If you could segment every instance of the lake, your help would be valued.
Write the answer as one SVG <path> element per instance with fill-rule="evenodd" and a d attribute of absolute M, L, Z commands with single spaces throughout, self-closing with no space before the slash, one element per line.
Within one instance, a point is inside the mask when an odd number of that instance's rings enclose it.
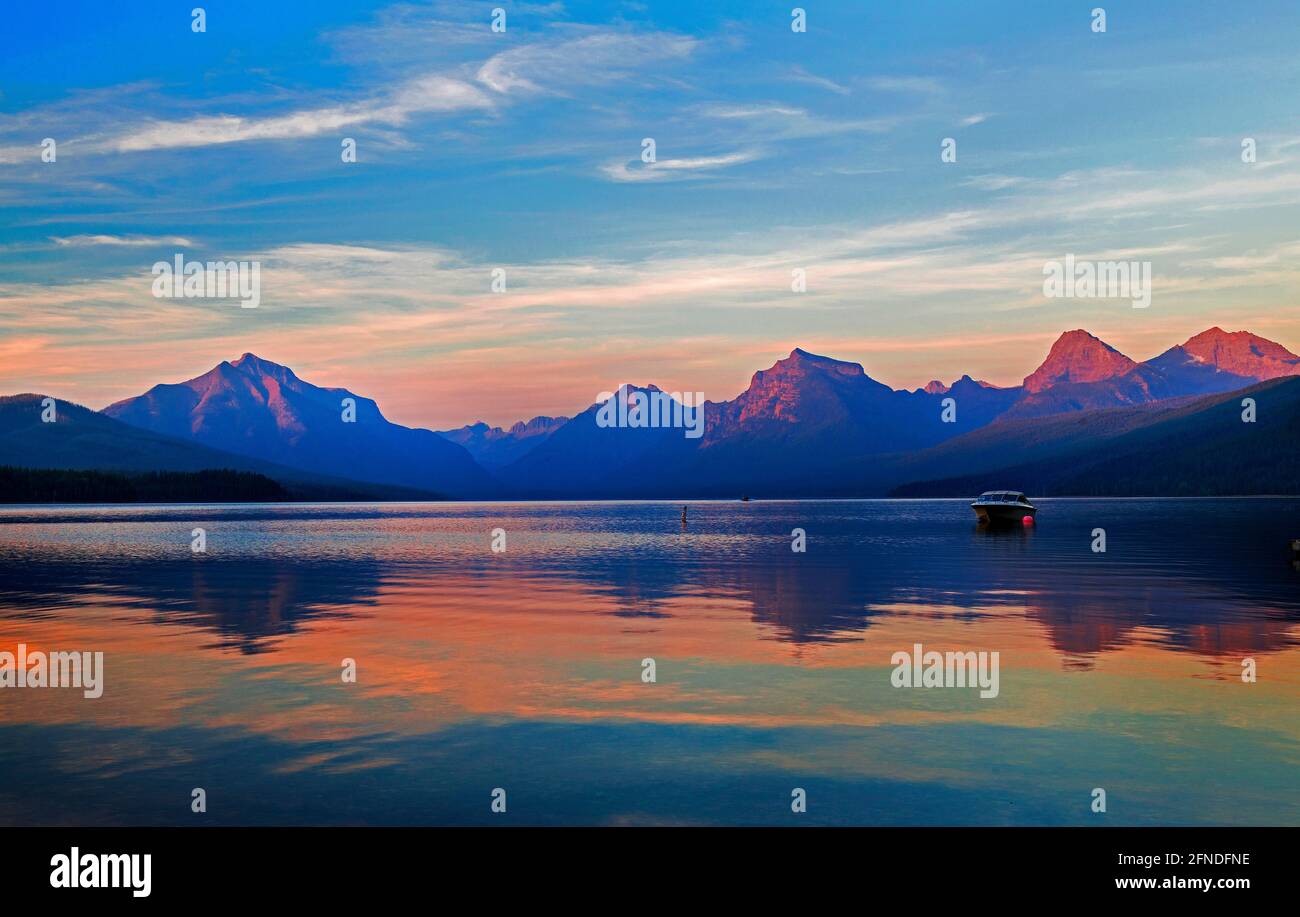
<path fill-rule="evenodd" d="M 103 651 L 103 695 L 88 699 L 76 688 L 0 687 L 0 822 L 11 824 L 245 824 L 1300 825 L 1300 579 L 1288 543 L 1300 535 L 1300 499 L 1040 500 L 1037 525 L 982 532 L 965 501 L 696 502 L 682 503 L 591 503 L 0 507 L 0 651 Z M 930 651 L 998 653 L 997 696 L 969 687 L 895 687 L 891 659 L 919 644 Z M 191 812 L 192 789 L 206 791 L 206 813 Z M 192 551 L 193 529 L 206 530 L 206 553 Z M 491 811 L 494 789 L 505 789 L 506 812 Z M 794 789 L 805 791 L 806 812 L 791 811 Z M 806 533 L 806 551 L 792 552 L 793 529 Z M 1106 552 L 1093 551 L 1095 528 L 1105 529 Z M 1093 812 L 1096 788 L 1105 790 L 1106 812 Z M 505 550 L 493 552 L 493 529 L 504 529 Z M 1253 659 L 1256 681 L 1242 681 L 1244 659 Z M 355 682 L 344 681 L 344 659 L 355 661 Z"/>

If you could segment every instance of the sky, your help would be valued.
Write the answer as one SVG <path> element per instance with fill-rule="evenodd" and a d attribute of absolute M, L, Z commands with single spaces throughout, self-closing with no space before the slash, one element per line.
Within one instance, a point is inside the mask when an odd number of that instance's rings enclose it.
<path fill-rule="evenodd" d="M 1300 352 L 1300 6 L 1292 1 L 1106 3 L 1106 31 L 1096 32 L 1090 2 L 802 2 L 807 31 L 792 31 L 792 3 L 708 2 L 207 3 L 205 32 L 192 30 L 194 1 L 108 4 L 52 1 L 9 9 L 0 42 L 0 393 L 42 392 L 97 408 L 249 353 L 290 366 L 304 379 L 372 396 L 392 421 L 438 429 L 578 412 L 623 381 L 728 400 L 795 347 L 862 364 L 871 376 L 900 389 L 968 374 L 1001 385 L 1019 384 L 1063 331 L 1084 327 L 1135 359 L 1147 359 L 1211 326 L 1255 332 Z M 1066 257 L 1152 262 L 1152 305 L 1136 310 L 1129 300 L 1044 297 L 1043 264 Z M 261 303 L 154 297 L 152 266 L 180 254 L 188 260 L 259 262 Z M 944 139 L 955 140 L 956 161 L 941 161 Z M 1243 162 L 1243 139 L 1255 141 L 1255 162 Z M 791 290 L 794 270 L 806 273 L 806 291 Z M 643 162 L 643 140 L 654 139 L 655 162 Z M 55 140 L 55 161 L 42 161 L 44 139 Z M 342 159 L 344 139 L 355 141 L 356 162 Z M 505 10 L 505 31 L 491 29 L 496 7 Z"/>

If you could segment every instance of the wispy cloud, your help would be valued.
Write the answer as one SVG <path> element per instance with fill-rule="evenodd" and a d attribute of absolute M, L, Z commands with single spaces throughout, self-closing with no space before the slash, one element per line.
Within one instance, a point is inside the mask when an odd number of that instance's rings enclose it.
<path fill-rule="evenodd" d="M 750 104 L 748 105 L 709 105 L 702 110 L 704 114 L 712 117 L 726 119 L 747 119 L 772 117 L 795 118 L 803 118 L 807 116 L 807 111 L 798 107 L 775 104 Z"/>
<path fill-rule="evenodd" d="M 494 55 L 479 68 L 476 77 L 483 84 L 500 94 L 558 92 L 577 84 L 590 84 L 625 78 L 640 68 L 658 62 L 689 57 L 699 45 L 698 39 L 677 34 L 594 31 L 579 38 L 552 42 L 535 42 Z"/>
<path fill-rule="evenodd" d="M 866 79 L 865 84 L 868 88 L 880 92 L 905 92 L 929 94 L 936 94 L 943 91 L 943 83 L 936 78 L 928 76 L 878 76 Z"/>
<path fill-rule="evenodd" d="M 401 125 L 417 114 L 493 108 L 493 103 L 486 93 L 464 81 L 442 76 L 428 76 L 406 83 L 386 96 L 352 105 L 317 108 L 264 117 L 244 117 L 228 115 L 206 116 L 175 122 L 160 122 L 127 133 L 108 142 L 107 146 L 119 152 L 135 152 L 160 149 L 193 147 L 261 140 L 280 140 L 304 138 L 367 124 Z"/>
<path fill-rule="evenodd" d="M 190 239 L 180 236 L 157 236 L 94 234 L 83 234 L 66 237 L 52 236 L 51 241 L 62 247 L 114 246 L 131 247 L 146 247 L 167 246 L 188 247 L 194 245 Z"/>
<path fill-rule="evenodd" d="M 230 110 L 177 119 L 141 118 L 126 108 L 96 132 L 84 133 L 84 119 L 68 104 L 51 110 L 44 121 L 48 131 L 52 116 L 71 117 L 83 122 L 83 132 L 65 138 L 66 148 L 79 154 L 134 153 L 266 141 L 304 139 L 364 126 L 399 129 L 419 116 L 473 112 L 495 112 L 511 98 L 539 94 L 562 94 L 582 85 L 606 84 L 632 75 L 650 65 L 689 57 L 700 44 L 698 38 L 662 32 L 632 32 L 618 29 L 572 27 L 544 35 L 476 62 L 466 62 L 443 70 L 407 74 L 354 100 L 325 102 L 298 97 L 298 105 L 270 114 L 239 114 Z M 0 162 L 37 161 L 39 149 L 28 146 L 0 146 Z M 296 101 L 279 90 L 258 107 Z M 473 45 L 479 46 L 490 31 L 475 24 Z M 373 42 L 379 33 L 365 33 Z"/>
<path fill-rule="evenodd" d="M 973 175 L 962 183 L 968 186 L 986 191 L 1000 191 L 1020 186 L 1031 181 L 1025 177 L 994 174 Z"/>
<path fill-rule="evenodd" d="M 601 167 L 601 172 L 612 181 L 623 182 L 677 181 L 697 178 L 720 169 L 757 160 L 761 154 L 753 149 L 722 155 L 659 160 L 649 163 L 643 163 L 639 160 L 610 162 Z"/>
<path fill-rule="evenodd" d="M 798 65 L 790 70 L 790 78 L 794 81 L 814 86 L 842 95 L 848 95 L 851 91 L 848 87 L 831 79 L 813 74 Z"/>
<path fill-rule="evenodd" d="M 724 122 L 726 136 L 757 143 L 804 140 L 846 134 L 886 134 L 896 129 L 902 119 L 896 116 L 861 117 L 830 117 L 817 115 L 797 106 L 770 102 L 757 102 L 746 104 L 729 104 L 711 103 L 699 106 L 690 112 L 705 118 Z"/>

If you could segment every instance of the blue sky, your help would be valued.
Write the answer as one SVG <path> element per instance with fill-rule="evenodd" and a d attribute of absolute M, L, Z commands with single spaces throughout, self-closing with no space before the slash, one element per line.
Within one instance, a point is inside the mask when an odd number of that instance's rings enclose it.
<path fill-rule="evenodd" d="M 1211 325 L 1251 330 L 1300 350 L 1295 256 L 1300 253 L 1300 6 L 1286 2 L 1106 4 L 1107 32 L 1092 32 L 1091 3 L 806 3 L 808 32 L 791 32 L 791 3 L 207 3 L 207 32 L 190 31 L 192 3 L 49 3 L 7 13 L 0 76 L 0 392 L 44 391 L 97 407 L 252 350 L 322 384 L 345 385 L 374 397 L 394 420 L 442 428 L 480 418 L 496 423 L 580 409 L 624 379 L 726 399 L 795 346 L 863 363 L 870 375 L 901 388 L 968 373 L 1007 385 L 1030 373 L 1059 332 L 1082 326 L 1141 360 Z M 1126 300 L 1048 300 L 1042 296 L 1042 264 L 1065 256 L 1151 260 L 1155 277 L 1152 307 L 1135 311 Z M 262 305 L 152 298 L 150 266 L 179 252 L 193 258 L 262 262 Z M 492 269 L 507 270 L 507 293 L 489 292 Z M 356 139 L 358 162 L 340 162 L 342 138 Z M 792 269 L 807 270 L 808 292 L 790 292 Z M 957 140 L 957 162 L 940 162 L 942 139 Z M 655 138 L 658 162 L 640 162 L 644 137 Z M 506 8 L 506 32 L 490 31 L 493 7 Z M 57 162 L 40 161 L 44 137 L 57 140 Z M 1256 139 L 1257 162 L 1241 162 L 1243 137 Z"/>

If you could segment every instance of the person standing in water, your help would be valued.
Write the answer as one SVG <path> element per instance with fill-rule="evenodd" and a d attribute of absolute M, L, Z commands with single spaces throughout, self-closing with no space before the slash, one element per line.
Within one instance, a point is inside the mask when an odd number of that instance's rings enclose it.
<path fill-rule="evenodd" d="M 687 506 L 683 505 L 682 509 L 681 522 L 684 527 L 687 523 Z"/>

